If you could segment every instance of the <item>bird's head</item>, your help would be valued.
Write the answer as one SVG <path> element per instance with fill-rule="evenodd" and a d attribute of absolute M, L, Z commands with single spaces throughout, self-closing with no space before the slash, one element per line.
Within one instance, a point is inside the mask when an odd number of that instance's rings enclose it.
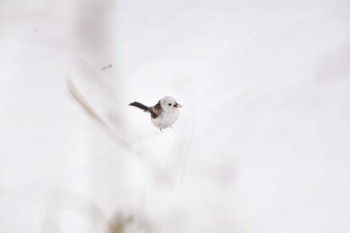
<path fill-rule="evenodd" d="M 168 111 L 172 111 L 174 110 L 182 107 L 182 105 L 178 103 L 177 102 L 173 97 L 167 96 L 163 98 L 160 101 L 161 106 L 163 110 Z"/>

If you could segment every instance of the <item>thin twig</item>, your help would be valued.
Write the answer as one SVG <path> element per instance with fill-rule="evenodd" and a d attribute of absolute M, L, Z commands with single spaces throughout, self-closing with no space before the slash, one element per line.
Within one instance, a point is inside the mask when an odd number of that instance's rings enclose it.
<path fill-rule="evenodd" d="M 67 84 L 69 92 L 71 95 L 78 103 L 92 120 L 98 124 L 105 132 L 111 139 L 124 149 L 125 149 L 138 155 L 139 156 L 144 155 L 140 152 L 136 150 L 126 141 L 116 135 L 111 127 L 100 117 L 88 103 L 82 96 L 74 85 L 70 80 L 67 80 Z"/>

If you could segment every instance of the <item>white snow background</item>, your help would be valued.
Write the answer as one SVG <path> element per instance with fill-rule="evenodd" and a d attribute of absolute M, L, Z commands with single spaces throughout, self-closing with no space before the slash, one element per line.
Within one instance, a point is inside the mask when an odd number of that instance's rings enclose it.
<path fill-rule="evenodd" d="M 275 233 L 290 232 L 307 233 L 350 232 L 350 5 L 348 0 L 239 1 L 233 0 L 149 0 L 1 0 L 0 8 L 0 232 L 83 232 L 240 233 Z M 151 106 L 166 95 L 174 96 L 183 106 L 180 117 L 173 128 L 161 132 L 151 125 L 148 114 L 127 105 L 136 100 Z M 108 127 L 93 119 L 69 92 L 77 94 Z M 124 231 L 112 230 L 111 226 L 124 226 Z"/>

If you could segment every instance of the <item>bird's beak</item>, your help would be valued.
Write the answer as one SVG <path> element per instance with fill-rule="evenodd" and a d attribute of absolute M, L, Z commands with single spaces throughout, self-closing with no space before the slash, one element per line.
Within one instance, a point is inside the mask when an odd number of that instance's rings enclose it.
<path fill-rule="evenodd" d="M 175 107 L 180 108 L 182 107 L 182 105 L 177 103 L 175 103 Z"/>

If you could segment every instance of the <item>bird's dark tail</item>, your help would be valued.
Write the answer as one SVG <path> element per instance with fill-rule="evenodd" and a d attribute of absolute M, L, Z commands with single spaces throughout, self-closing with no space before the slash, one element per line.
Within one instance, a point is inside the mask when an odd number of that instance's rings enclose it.
<path fill-rule="evenodd" d="M 132 106 L 137 107 L 145 111 L 149 111 L 149 107 L 148 107 L 141 103 L 137 102 L 133 102 L 128 105 Z"/>

